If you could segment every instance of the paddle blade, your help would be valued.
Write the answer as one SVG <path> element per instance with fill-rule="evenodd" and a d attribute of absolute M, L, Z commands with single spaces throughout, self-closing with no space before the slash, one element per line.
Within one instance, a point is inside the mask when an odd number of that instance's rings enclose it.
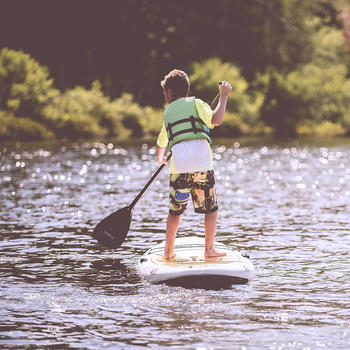
<path fill-rule="evenodd" d="M 108 216 L 99 223 L 96 226 L 93 232 L 93 237 L 100 243 L 108 248 L 117 248 L 121 246 L 125 239 L 129 230 L 132 215 L 132 211 L 129 207 L 125 207 Z"/>

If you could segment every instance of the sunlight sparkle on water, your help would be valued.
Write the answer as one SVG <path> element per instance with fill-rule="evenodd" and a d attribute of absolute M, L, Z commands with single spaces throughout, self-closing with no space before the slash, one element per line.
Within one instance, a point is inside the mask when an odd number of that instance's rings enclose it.
<path fill-rule="evenodd" d="M 349 323 L 349 249 L 350 145 L 337 145 L 329 147 L 265 144 L 243 146 L 243 142 L 213 146 L 216 187 L 219 206 L 216 239 L 250 255 L 258 274 L 249 285 L 238 285 L 226 290 L 201 290 L 150 284 L 141 279 L 135 268 L 138 259 L 147 249 L 164 240 L 168 210 L 168 168 L 162 171 L 135 207 L 129 233 L 120 249 L 104 249 L 91 236 L 92 230 L 99 221 L 116 210 L 130 204 L 158 166 L 153 145 L 124 146 L 105 142 L 66 144 L 58 147 L 26 145 L 2 148 L 0 162 L 0 199 L 1 211 L 0 272 L 2 277 L 0 306 L 3 311 L 2 321 L 7 327 L 0 334 L 4 348 L 46 348 L 54 346 L 84 348 L 136 349 L 141 348 L 206 349 L 229 348 L 242 350 L 311 349 L 346 349 L 350 346 Z M 179 236 L 204 235 L 203 216 L 197 215 L 190 203 L 180 222 Z"/>

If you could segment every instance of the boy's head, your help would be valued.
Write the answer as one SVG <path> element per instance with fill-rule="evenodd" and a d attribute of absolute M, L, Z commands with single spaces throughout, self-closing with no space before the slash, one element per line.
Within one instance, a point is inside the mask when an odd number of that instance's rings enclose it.
<path fill-rule="evenodd" d="M 164 96 L 167 102 L 171 102 L 179 98 L 183 97 L 187 97 L 189 93 L 190 85 L 189 78 L 185 72 L 177 69 L 174 69 L 168 73 L 161 82 L 161 85 L 163 89 Z"/>

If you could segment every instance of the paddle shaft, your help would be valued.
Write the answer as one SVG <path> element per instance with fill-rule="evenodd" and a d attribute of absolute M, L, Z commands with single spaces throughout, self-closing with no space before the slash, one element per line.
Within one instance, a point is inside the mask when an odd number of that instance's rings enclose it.
<path fill-rule="evenodd" d="M 130 211 L 131 211 L 133 207 L 134 207 L 141 197 L 151 184 L 161 171 L 164 168 L 165 164 L 162 164 L 153 175 L 150 179 L 137 196 L 134 200 L 129 206 Z M 166 159 L 169 160 L 171 156 L 171 152 Z"/>
<path fill-rule="evenodd" d="M 214 98 L 210 104 L 211 108 L 212 106 L 219 96 L 220 95 L 220 91 Z M 222 85 L 222 83 L 220 80 L 219 85 Z"/>

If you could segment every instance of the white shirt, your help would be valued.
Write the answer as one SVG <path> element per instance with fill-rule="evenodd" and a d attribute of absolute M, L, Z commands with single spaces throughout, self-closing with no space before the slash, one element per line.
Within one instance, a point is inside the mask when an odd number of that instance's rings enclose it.
<path fill-rule="evenodd" d="M 180 142 L 176 144 L 172 147 L 172 157 L 171 164 L 170 173 L 187 173 L 191 172 L 213 170 L 212 159 L 212 154 L 210 145 L 206 139 L 194 139 Z"/>

